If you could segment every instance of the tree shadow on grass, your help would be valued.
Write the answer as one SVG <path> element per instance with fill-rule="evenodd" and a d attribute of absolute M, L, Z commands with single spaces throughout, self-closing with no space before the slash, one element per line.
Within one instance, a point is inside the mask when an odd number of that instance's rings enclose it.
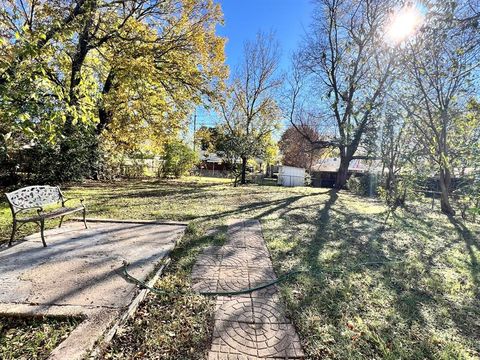
<path fill-rule="evenodd" d="M 476 355 L 480 357 L 480 269 L 480 264 L 476 252 L 480 254 L 480 242 L 476 235 L 461 221 L 457 218 L 453 216 L 448 216 L 449 221 L 453 226 L 458 235 L 458 240 L 463 241 L 470 260 L 468 266 L 473 283 L 473 290 L 474 296 L 472 300 L 460 303 L 450 302 L 450 306 L 452 317 L 456 324 L 459 331 L 466 337 L 472 337 L 477 345 L 476 348 Z"/>
<path fill-rule="evenodd" d="M 282 291 L 286 298 L 295 323 L 306 342 L 307 352 L 312 359 L 333 355 L 340 358 L 354 354 L 353 358 L 375 357 L 412 358 L 418 359 L 434 358 L 443 351 L 450 356 L 459 350 L 452 345 L 454 340 L 435 340 L 445 327 L 452 334 L 460 334 L 464 349 L 476 349 L 471 340 L 479 338 L 470 331 L 477 328 L 479 316 L 465 294 L 465 307 L 450 301 L 444 292 L 450 290 L 441 280 L 441 274 L 434 261 L 422 253 L 427 240 L 429 253 L 436 257 L 432 234 L 448 239 L 446 231 L 450 228 L 444 224 L 436 228 L 416 215 L 406 214 L 407 218 L 390 228 L 384 226 L 384 212 L 364 213 L 351 209 L 345 198 L 339 199 L 339 192 L 332 190 L 314 220 L 305 216 L 297 218 L 288 211 L 282 211 L 280 216 L 285 223 L 294 228 L 296 221 L 309 221 L 316 232 L 304 239 L 294 233 L 283 241 L 295 243 L 284 252 L 279 251 L 274 257 L 276 267 L 280 272 L 288 270 L 288 258 L 297 257 L 296 265 L 310 271 L 299 276 L 291 283 L 282 285 Z M 478 299 L 478 262 L 473 248 L 479 248 L 472 234 L 465 240 L 472 262 L 476 265 L 474 273 Z M 382 326 L 374 325 L 373 317 L 381 319 Z M 356 341 L 344 337 L 349 332 Z M 327 341 L 333 337 L 336 345 Z M 449 246 L 455 246 L 456 240 Z M 404 227 L 410 228 L 406 233 Z"/>
<path fill-rule="evenodd" d="M 197 256 L 201 251 L 203 249 L 208 246 L 222 246 L 225 242 L 227 226 L 222 226 L 216 227 L 214 232 L 209 233 L 202 230 L 197 229 L 196 225 L 190 225 L 181 241 L 177 243 L 175 247 L 172 251 L 169 256 L 172 260 L 172 265 L 168 267 L 168 272 L 174 272 L 180 270 L 190 272 L 196 261 Z"/>
<path fill-rule="evenodd" d="M 261 221 L 270 215 L 283 210 L 283 215 L 285 215 L 289 210 L 292 204 L 300 200 L 308 197 L 317 196 L 325 193 L 321 193 L 305 194 L 286 197 L 284 198 L 273 200 L 258 201 L 238 206 L 231 210 L 224 211 L 204 216 L 196 217 L 196 219 L 207 220 L 216 220 L 237 217 L 242 218 L 250 216 Z"/>
<path fill-rule="evenodd" d="M 453 225 L 459 236 L 459 239 L 463 240 L 465 244 L 466 249 L 470 258 L 470 262 L 469 267 L 470 267 L 471 275 L 475 285 L 475 290 L 476 298 L 480 299 L 480 266 L 479 261 L 474 251 L 480 251 L 480 246 L 479 241 L 475 237 L 471 230 L 466 227 L 463 223 L 453 216 L 449 216 L 448 218 L 451 224 Z"/>
<path fill-rule="evenodd" d="M 188 183 L 180 183 L 161 181 L 157 181 L 155 182 L 138 182 L 128 183 L 127 187 L 123 186 L 123 187 L 118 186 L 119 191 L 105 192 L 101 186 L 98 187 L 102 189 L 101 196 L 103 198 L 108 198 L 109 200 L 118 199 L 155 198 L 178 196 L 182 196 L 209 192 L 214 187 L 222 186 L 225 184 L 209 183 L 204 184 Z M 91 189 L 96 189 L 93 185 Z"/>

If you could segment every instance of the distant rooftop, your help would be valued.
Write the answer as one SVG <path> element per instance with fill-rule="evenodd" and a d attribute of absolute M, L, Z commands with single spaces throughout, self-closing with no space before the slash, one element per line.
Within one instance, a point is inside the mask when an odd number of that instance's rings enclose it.
<path fill-rule="evenodd" d="M 380 160 L 369 160 L 355 159 L 350 162 L 349 167 L 349 171 L 354 172 L 380 172 L 382 165 Z M 319 160 L 316 164 L 312 166 L 312 171 L 329 172 L 337 172 L 339 168 L 340 164 L 340 157 L 331 157 Z"/>

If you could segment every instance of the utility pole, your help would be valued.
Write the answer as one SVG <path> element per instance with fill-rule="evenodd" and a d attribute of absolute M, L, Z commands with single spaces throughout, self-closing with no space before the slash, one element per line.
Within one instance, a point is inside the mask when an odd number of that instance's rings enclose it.
<path fill-rule="evenodd" d="M 197 116 L 196 109 L 195 109 L 193 125 L 193 149 L 195 152 L 196 148 L 196 124 Z"/>

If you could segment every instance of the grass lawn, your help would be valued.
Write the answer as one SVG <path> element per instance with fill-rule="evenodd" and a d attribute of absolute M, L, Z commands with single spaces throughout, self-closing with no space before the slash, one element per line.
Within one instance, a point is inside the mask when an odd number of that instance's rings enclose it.
<path fill-rule="evenodd" d="M 79 324 L 81 320 L 72 318 L 29 318 L 7 317 L 0 317 L 0 358 L 5 360 L 24 359 L 46 359 L 51 351 L 64 340 L 75 327 Z"/>
<path fill-rule="evenodd" d="M 197 253 L 207 244 L 224 242 L 225 236 L 225 220 L 234 217 L 250 217 L 260 219 L 277 275 L 293 269 L 304 269 L 308 272 L 281 286 L 282 296 L 301 338 L 307 357 L 311 359 L 470 359 L 480 358 L 480 226 L 451 220 L 426 206 L 418 205 L 400 211 L 384 226 L 386 208 L 377 201 L 327 189 L 251 186 L 234 188 L 222 179 L 186 178 L 178 181 L 129 181 L 109 183 L 87 183 L 66 189 L 66 197 L 85 197 L 90 217 L 191 220 L 187 233 L 172 255 L 173 261 L 165 277 L 156 285 L 172 289 L 173 295 L 167 298 L 150 296 L 137 315 L 122 331 L 104 357 L 117 359 L 130 358 L 203 359 L 212 329 L 211 318 L 212 300 L 193 294 L 175 294 L 176 290 L 188 289 L 188 275 Z M 10 229 L 10 213 L 5 202 L 0 204 L 0 239 L 7 241 Z M 23 234 L 35 231 L 31 228 L 23 230 Z"/>

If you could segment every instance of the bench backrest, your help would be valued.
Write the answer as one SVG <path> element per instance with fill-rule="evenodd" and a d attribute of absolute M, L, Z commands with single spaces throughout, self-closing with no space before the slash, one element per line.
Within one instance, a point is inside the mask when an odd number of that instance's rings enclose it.
<path fill-rule="evenodd" d="M 26 209 L 45 206 L 63 201 L 63 196 L 58 186 L 30 186 L 29 187 L 25 187 L 6 194 L 7 199 L 14 213 L 22 209 Z"/>

